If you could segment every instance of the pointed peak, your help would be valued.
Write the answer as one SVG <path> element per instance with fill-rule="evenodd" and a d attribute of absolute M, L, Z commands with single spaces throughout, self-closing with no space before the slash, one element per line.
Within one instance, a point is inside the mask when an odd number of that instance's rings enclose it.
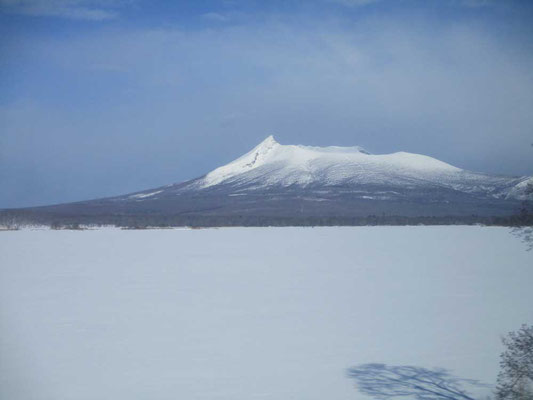
<path fill-rule="evenodd" d="M 265 145 L 266 145 L 270 146 L 275 144 L 279 144 L 275 139 L 273 135 L 270 135 L 260 143 L 260 146 Z"/>
<path fill-rule="evenodd" d="M 255 147 L 251 152 L 252 153 L 260 153 L 265 154 L 270 150 L 281 145 L 275 140 L 273 135 L 270 135 Z"/>
<path fill-rule="evenodd" d="M 232 162 L 216 169 L 205 176 L 203 186 L 206 187 L 216 184 L 228 178 L 229 177 L 247 172 L 264 164 L 275 150 L 282 146 L 274 139 L 273 135 L 270 135 L 250 151 Z"/>

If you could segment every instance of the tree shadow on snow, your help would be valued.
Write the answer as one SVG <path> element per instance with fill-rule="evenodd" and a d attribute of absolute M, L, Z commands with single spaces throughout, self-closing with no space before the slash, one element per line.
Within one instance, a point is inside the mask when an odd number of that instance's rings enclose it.
<path fill-rule="evenodd" d="M 475 380 L 460 378 L 452 375 L 444 369 L 430 369 L 414 366 L 391 366 L 384 364 L 364 364 L 348 369 L 348 376 L 356 381 L 356 388 L 363 394 L 382 400 L 393 398 L 404 398 L 420 400 L 475 400 L 463 386 L 490 387 Z"/>

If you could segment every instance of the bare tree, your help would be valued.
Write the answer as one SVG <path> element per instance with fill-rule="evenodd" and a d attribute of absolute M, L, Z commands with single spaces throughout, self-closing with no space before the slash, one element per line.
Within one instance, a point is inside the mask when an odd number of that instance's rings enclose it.
<path fill-rule="evenodd" d="M 383 364 L 365 364 L 348 369 L 348 375 L 356 381 L 357 388 L 362 393 L 383 400 L 397 397 L 421 400 L 475 400 L 462 386 L 464 384 L 487 387 L 476 380 L 459 378 L 452 375 L 444 369 L 429 369 L 413 366 L 390 366 Z"/>
<path fill-rule="evenodd" d="M 533 250 L 533 210 L 530 199 L 533 194 L 533 183 L 528 183 L 524 191 L 525 198 L 522 203 L 522 206 L 515 222 L 515 227 L 510 231 L 514 236 L 522 240 L 522 241 L 526 246 L 527 251 Z"/>
<path fill-rule="evenodd" d="M 505 351 L 501 355 L 501 359 L 500 364 L 501 370 L 498 376 L 498 384 L 496 390 L 496 397 L 500 400 L 529 400 L 533 399 L 533 326 L 524 325 L 516 332 L 510 332 L 507 337 L 502 339 L 503 343 L 506 347 Z"/>

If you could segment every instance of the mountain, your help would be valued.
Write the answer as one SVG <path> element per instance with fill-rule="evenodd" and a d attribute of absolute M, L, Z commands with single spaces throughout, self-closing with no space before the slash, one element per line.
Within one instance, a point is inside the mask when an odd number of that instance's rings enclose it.
<path fill-rule="evenodd" d="M 533 182 L 533 177 L 518 177 L 498 176 L 467 171 L 427 156 L 403 152 L 377 155 L 371 154 L 360 147 L 316 147 L 297 145 L 282 145 L 276 142 L 273 136 L 269 136 L 252 150 L 239 158 L 196 179 L 117 197 L 19 210 L 18 214 L 41 221 L 61 220 L 90 222 L 95 221 L 115 222 L 123 219 L 153 220 L 160 224 L 166 221 L 210 221 L 208 225 L 245 223 L 258 218 L 266 224 L 270 221 L 276 224 L 283 220 L 331 218 L 335 220 L 365 218 L 371 216 L 417 218 L 469 217 L 474 216 L 482 217 L 511 215 L 519 210 L 521 201 L 528 197 L 526 190 Z"/>

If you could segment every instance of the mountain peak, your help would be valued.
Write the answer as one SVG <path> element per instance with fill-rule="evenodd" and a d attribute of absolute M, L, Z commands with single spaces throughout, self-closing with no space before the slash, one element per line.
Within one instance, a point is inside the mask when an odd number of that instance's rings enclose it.
<path fill-rule="evenodd" d="M 255 164 L 260 158 L 260 157 L 265 155 L 271 150 L 276 147 L 281 146 L 275 139 L 273 135 L 270 135 L 258 145 L 248 153 L 240 158 L 243 158 L 252 153 L 254 160 L 250 161 Z"/>
<path fill-rule="evenodd" d="M 401 152 L 390 154 L 374 155 L 369 153 L 359 146 L 345 147 L 334 146 L 322 147 L 295 145 L 281 145 L 270 135 L 250 151 L 236 160 L 218 168 L 209 173 L 201 180 L 200 187 L 207 187 L 216 185 L 229 179 L 244 181 L 260 186 L 277 185 L 287 186 L 295 184 L 302 186 L 310 184 L 338 185 L 350 182 L 370 182 L 383 180 L 396 179 L 398 174 L 405 178 L 428 179 L 429 175 L 455 173 L 462 170 L 433 158 L 421 155 Z"/>
<path fill-rule="evenodd" d="M 281 145 L 275 140 L 273 135 L 270 135 L 260 143 L 253 149 L 248 153 L 240 158 L 243 158 L 253 153 L 254 160 L 250 161 L 255 164 L 261 156 L 265 155 L 271 150 L 276 147 Z M 237 161 L 241 159 L 236 160 Z"/>
<path fill-rule="evenodd" d="M 279 144 L 275 139 L 273 135 L 270 135 L 259 144 L 262 146 L 269 146 L 277 144 Z"/>
<path fill-rule="evenodd" d="M 431 157 L 405 152 L 386 154 L 370 154 L 360 147 L 281 145 L 270 135 L 241 157 L 198 178 L 190 181 L 107 199 L 54 206 L 43 212 L 42 218 L 56 218 L 55 215 L 63 215 L 66 221 L 75 209 L 81 215 L 93 215 L 97 220 L 103 211 L 111 217 L 124 215 L 125 210 L 132 215 L 148 215 L 167 216 L 172 220 L 178 216 L 201 222 L 203 217 L 230 218 L 231 223 L 246 223 L 246 216 L 265 218 L 288 218 L 323 217 L 347 218 L 386 214 L 403 217 L 420 216 L 485 215 L 490 216 L 513 212 L 518 206 L 518 201 L 528 199 L 528 189 L 533 182 L 533 177 L 504 177 L 466 171 Z"/>
<path fill-rule="evenodd" d="M 274 139 L 273 135 L 270 135 L 258 145 L 249 152 L 230 163 L 216 169 L 205 176 L 203 186 L 205 187 L 217 184 L 232 176 L 244 173 L 263 165 L 273 150 L 282 146 Z"/>

